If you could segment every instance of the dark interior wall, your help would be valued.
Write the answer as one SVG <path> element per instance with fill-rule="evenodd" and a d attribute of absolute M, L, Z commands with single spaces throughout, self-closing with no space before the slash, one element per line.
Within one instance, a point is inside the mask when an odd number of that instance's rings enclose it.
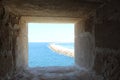
<path fill-rule="evenodd" d="M 120 37 L 119 38 L 120 30 L 120 8 L 119 10 L 120 4 L 119 6 L 120 1 L 118 0 L 104 0 L 102 5 L 98 8 L 96 10 L 96 14 L 93 14 L 88 17 L 85 21 L 84 26 L 84 31 L 89 33 L 95 35 L 95 39 L 96 53 L 94 65 L 93 69 L 98 76 L 104 80 L 120 80 L 120 43 L 119 45 Z M 24 60 L 23 59 L 25 51 L 23 51 L 23 48 L 27 48 L 25 47 L 27 46 L 23 47 L 25 42 L 27 39 L 25 38 L 24 40 L 22 36 L 26 36 L 25 37 L 27 36 L 23 34 L 27 28 L 25 29 L 21 30 L 19 26 L 19 21 L 20 17 L 10 12 L 9 11 L 6 7 L 2 5 L 2 2 L 0 2 L 0 80 L 2 80 L 2 77 L 9 78 L 10 74 L 11 76 L 12 74 L 16 68 L 16 63 L 22 65 Z M 20 53 L 23 53 L 17 56 L 19 59 L 17 63 L 16 60 L 15 56 Z M 25 23 L 22 23 L 21 27 L 22 26 L 25 28 Z M 19 45 L 20 48 L 18 49 L 18 45 Z M 26 12 L 30 13 L 28 11 L 28 10 Z M 18 42 L 17 44 L 17 40 L 18 38 Z M 76 13 L 75 10 L 74 13 Z M 18 44 L 23 44 L 21 45 Z M 27 59 L 26 62 L 27 64 Z M 4 77 L 7 76 L 9 77 Z M 5 80 L 4 78 L 3 80 Z M 27 34 L 27 31 L 26 32 Z M 99 77 L 98 78 L 99 80 Z"/>
<path fill-rule="evenodd" d="M 120 2 L 119 0 L 109 0 L 105 2 L 104 1 L 103 5 L 102 5 L 96 10 L 95 29 L 95 39 L 96 51 L 96 55 L 94 68 L 95 72 L 103 78 L 103 80 L 119 80 L 120 78 L 120 8 L 119 10 L 120 6 L 119 4 Z"/>
<path fill-rule="evenodd" d="M 109 1 L 104 3 L 101 7 L 97 9 L 96 18 L 97 18 L 97 22 L 95 30 L 96 36 L 95 34 L 96 40 L 96 45 L 97 47 L 108 48 L 119 49 L 120 47 L 119 40 L 120 42 L 120 36 L 119 38 L 120 30 L 120 11 L 119 7 L 120 9 L 120 3 L 119 5 L 120 1 L 118 0 L 109 0 Z"/>
<path fill-rule="evenodd" d="M 9 76 L 5 78 L 9 78 L 10 74 L 11 76 L 13 72 L 14 69 L 15 71 L 15 65 L 16 61 L 15 63 L 16 48 L 17 47 L 16 43 L 16 39 L 19 33 L 19 28 L 18 26 L 19 22 L 19 18 L 21 17 L 14 15 L 16 14 L 14 14 L 10 12 L 8 12 L 10 11 L 6 9 L 4 5 L 3 7 L 1 0 L 0 3 L 0 80 L 2 80 L 3 77 L 7 76 Z M 3 80 L 5 80 L 4 78 Z"/>

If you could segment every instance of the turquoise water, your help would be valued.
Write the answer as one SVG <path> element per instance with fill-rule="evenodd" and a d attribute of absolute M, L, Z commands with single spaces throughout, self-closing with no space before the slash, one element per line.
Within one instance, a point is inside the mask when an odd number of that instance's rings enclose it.
<path fill-rule="evenodd" d="M 47 43 L 29 43 L 29 54 L 28 59 L 29 57 L 28 63 L 29 67 L 38 67 L 53 66 L 67 66 L 74 65 L 74 58 L 69 57 L 64 55 L 61 55 L 53 51 L 48 47 L 50 43 L 49 42 Z M 72 49 L 74 49 L 74 44 L 72 43 L 57 43 L 57 45 L 58 45 Z"/>

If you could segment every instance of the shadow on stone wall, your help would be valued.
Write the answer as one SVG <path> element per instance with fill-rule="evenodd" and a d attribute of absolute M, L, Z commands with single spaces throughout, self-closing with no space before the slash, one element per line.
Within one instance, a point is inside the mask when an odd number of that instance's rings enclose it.
<path fill-rule="evenodd" d="M 18 28 L 19 21 L 19 17 L 15 15 L 14 14 L 9 12 L 1 3 L 0 1 L 0 80 L 2 80 L 2 77 L 7 76 L 6 78 L 8 78 L 12 75 L 13 71 L 14 69 L 15 71 L 15 62 L 16 64 L 15 59 L 16 51 L 15 51 L 17 46 L 16 45 L 16 39 L 18 34 L 19 36 L 19 29 L 16 29 L 17 26 Z M 3 80 L 5 80 L 4 78 Z"/>
<path fill-rule="evenodd" d="M 96 48 L 96 54 L 95 61 L 94 70 L 95 70 L 97 75 L 100 75 L 103 79 L 104 80 L 119 80 L 120 78 L 120 49 L 118 50 L 111 49 L 107 48 Z"/>

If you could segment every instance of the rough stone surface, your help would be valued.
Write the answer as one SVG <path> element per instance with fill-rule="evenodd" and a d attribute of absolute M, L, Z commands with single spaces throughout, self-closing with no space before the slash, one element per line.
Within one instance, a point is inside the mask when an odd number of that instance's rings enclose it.
<path fill-rule="evenodd" d="M 91 70 L 93 66 L 94 62 L 94 55 L 95 57 L 94 51 L 94 47 L 95 49 L 94 44 L 94 39 L 92 35 L 93 34 L 91 34 L 88 32 L 81 32 L 80 34 L 76 34 L 75 39 L 75 63 L 80 67 L 84 68 L 88 70 Z M 75 26 L 78 27 L 80 26 Z"/>
<path fill-rule="evenodd" d="M 15 70 L 16 56 L 15 58 L 16 52 L 16 46 L 17 48 L 16 44 L 16 40 L 18 33 L 19 35 L 19 30 L 15 28 L 15 25 L 20 24 L 18 23 L 19 21 L 19 17 L 7 11 L 7 10 L 0 2 L 0 80 L 2 80 L 1 78 L 5 76 L 8 76 L 8 79 L 11 74 L 12 76 L 12 71 Z"/>
<path fill-rule="evenodd" d="M 28 27 L 26 22 L 21 18 L 19 22 L 20 32 L 19 30 L 19 35 L 17 37 L 16 43 L 18 46 L 16 49 L 17 54 L 16 57 L 16 65 L 17 69 L 21 69 L 27 67 L 28 63 Z"/>
<path fill-rule="evenodd" d="M 95 63 L 94 70 L 95 70 L 97 75 L 100 75 L 103 79 L 104 80 L 119 80 L 120 78 L 120 50 L 116 50 L 107 48 L 96 48 L 96 54 Z"/>
<path fill-rule="evenodd" d="M 96 2 L 96 0 L 91 1 L 89 0 L 56 0 L 58 1 L 54 0 L 33 0 L 35 1 L 31 0 L 9 0 L 11 1 L 7 0 L 4 0 L 5 5 L 12 11 L 19 14 L 23 16 L 35 16 L 39 17 L 37 16 L 42 17 L 73 17 L 77 18 L 84 17 L 91 11 L 96 8 L 96 5 L 97 7 L 99 3 Z"/>
<path fill-rule="evenodd" d="M 95 79 L 94 75 L 93 75 L 87 71 L 80 69 L 75 68 L 77 67 L 72 66 L 70 67 L 42 67 L 29 69 L 20 71 L 18 73 L 14 73 L 16 74 L 9 80 L 93 80 Z"/>
<path fill-rule="evenodd" d="M 95 35 L 96 45 L 97 47 L 106 48 L 116 49 L 120 49 L 120 45 L 119 43 L 120 39 L 119 34 L 120 36 L 120 8 L 119 10 L 120 4 L 119 6 L 120 1 L 118 0 L 113 0 L 115 1 L 110 0 L 107 2 L 103 4 L 105 5 L 103 5 L 99 8 L 96 10 L 96 22 L 95 27 L 96 25 L 95 31 Z"/>
<path fill-rule="evenodd" d="M 120 1 L 118 0 L 56 0 L 50 0 L 52 1 L 46 0 L 2 0 L 3 2 L 0 1 L 0 80 L 9 80 L 11 75 L 15 76 L 12 76 L 12 80 L 31 80 L 29 79 L 36 80 L 67 80 L 98 80 L 120 80 L 120 45 L 119 43 L 120 39 L 119 34 L 120 36 L 120 8 L 119 10 L 120 5 Z M 53 17 L 51 18 L 58 17 L 73 18 L 79 22 L 79 18 L 81 18 L 81 21 L 85 24 L 79 23 L 80 27 L 79 26 L 78 34 L 83 33 L 88 33 L 93 36 L 93 38 L 95 45 L 96 48 L 93 47 L 94 45 L 91 45 L 90 40 L 92 40 L 84 35 L 83 36 L 86 42 L 85 43 L 86 45 L 82 44 L 81 49 L 84 49 L 82 53 L 83 53 L 85 65 L 87 65 L 86 62 L 89 65 L 92 65 L 94 61 L 94 64 L 93 69 L 90 71 L 85 72 L 85 71 L 78 73 L 80 72 L 74 72 L 74 71 L 66 73 L 66 69 L 65 72 L 61 72 L 60 69 L 57 71 L 47 72 L 42 68 L 41 70 L 40 68 L 35 70 L 34 68 L 31 72 L 31 70 L 19 71 L 15 74 L 13 74 L 18 66 L 21 70 L 21 67 L 26 65 L 27 63 L 27 54 L 23 54 L 27 52 L 25 49 L 27 49 L 27 34 L 26 36 L 27 31 L 26 22 L 25 23 L 23 19 L 19 24 L 19 21 L 20 17 L 16 15 L 24 16 L 37 17 Z M 94 49 L 93 53 L 88 51 L 93 48 L 95 48 Z M 98 2 L 102 2 L 99 7 L 95 7 L 100 4 Z M 96 49 L 96 54 L 94 57 L 94 52 Z M 40 73 L 36 73 L 36 71 L 40 71 Z M 80 59 L 77 58 L 78 63 Z M 94 78 L 94 79 L 90 77 L 91 76 L 95 77 Z M 96 72 L 94 74 L 94 76 L 92 72 Z M 93 61 L 88 61 L 91 59 Z M 45 74 L 41 73 L 43 71 Z M 92 58 L 95 57 L 95 60 Z M 79 51 L 79 47 L 77 47 L 78 49 Z M 65 73 L 65 75 L 61 74 Z M 78 40 L 80 39 L 75 39 Z M 26 43 L 25 45 L 23 44 Z M 88 45 L 90 46 L 85 46 Z M 86 49 L 88 48 L 89 50 Z M 90 55 L 93 54 L 92 56 Z M 78 57 L 81 55 L 77 56 Z"/>
<path fill-rule="evenodd" d="M 119 10 L 120 4 L 119 6 L 120 1 L 118 0 L 108 0 L 110 1 L 106 1 L 101 7 L 96 10 L 96 14 L 95 29 L 95 39 L 96 51 L 95 64 L 94 68 L 96 73 L 97 74 L 102 76 L 103 80 L 120 80 L 120 43 L 119 45 L 120 41 L 120 36 L 119 38 L 120 34 L 120 8 Z"/>

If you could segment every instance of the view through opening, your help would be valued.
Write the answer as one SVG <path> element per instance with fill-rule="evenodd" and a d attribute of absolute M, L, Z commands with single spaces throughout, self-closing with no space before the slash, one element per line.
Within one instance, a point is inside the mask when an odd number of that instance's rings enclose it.
<path fill-rule="evenodd" d="M 29 67 L 37 67 L 54 66 L 69 66 L 74 65 L 74 24 L 69 23 L 63 24 L 44 23 L 28 23 L 28 41 L 29 49 L 28 47 L 29 51 L 28 56 L 29 54 L 28 59 L 28 63 Z"/>

